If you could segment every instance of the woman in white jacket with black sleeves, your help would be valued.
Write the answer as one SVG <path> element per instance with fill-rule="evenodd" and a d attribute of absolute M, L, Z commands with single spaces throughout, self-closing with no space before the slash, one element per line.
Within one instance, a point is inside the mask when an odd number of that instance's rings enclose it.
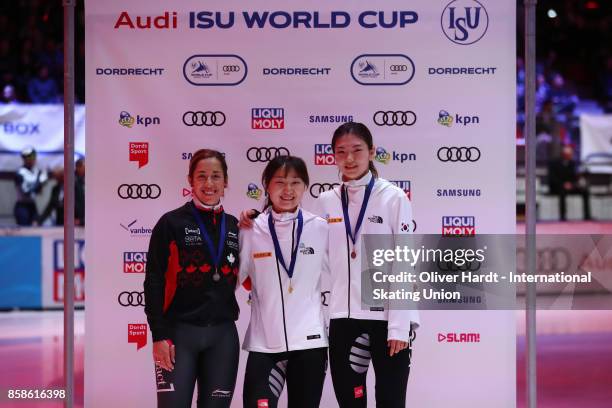
<path fill-rule="evenodd" d="M 251 287 L 251 318 L 242 347 L 249 352 L 245 376 L 243 399 L 244 408 L 275 408 L 286 380 L 288 388 L 288 407 L 293 408 L 315 408 L 319 406 L 326 371 L 328 342 L 325 327 L 325 318 L 321 301 L 321 276 L 328 272 L 328 224 L 325 220 L 301 208 L 300 203 L 304 192 L 309 183 L 306 166 L 302 159 L 289 156 L 279 156 L 268 163 L 261 178 L 269 200 L 265 211 L 257 216 L 251 229 L 242 230 L 240 234 L 240 279 L 247 288 Z"/>

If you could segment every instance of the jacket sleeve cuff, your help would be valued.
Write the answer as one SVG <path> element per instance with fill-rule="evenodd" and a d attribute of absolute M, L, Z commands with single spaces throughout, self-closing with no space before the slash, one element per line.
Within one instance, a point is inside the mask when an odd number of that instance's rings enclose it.
<path fill-rule="evenodd" d="M 389 328 L 388 331 L 388 340 L 398 340 L 406 342 L 410 342 L 410 330 L 406 330 L 394 328 Z"/>
<path fill-rule="evenodd" d="M 157 328 L 159 329 L 152 330 L 152 336 L 153 342 L 155 342 L 163 340 L 171 339 L 171 334 L 169 329 L 161 328 Z"/>

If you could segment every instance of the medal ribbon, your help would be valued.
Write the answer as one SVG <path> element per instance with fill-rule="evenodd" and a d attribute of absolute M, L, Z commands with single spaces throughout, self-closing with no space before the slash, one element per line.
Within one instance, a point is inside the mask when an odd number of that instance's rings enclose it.
<path fill-rule="evenodd" d="M 226 226 L 226 222 L 225 213 L 226 212 L 222 211 L 221 216 L 221 223 L 219 239 L 218 246 L 216 253 L 215 253 L 212 241 L 205 227 L 202 219 L 198 211 L 193 203 L 192 211 L 200 230 L 200 234 L 201 234 L 210 254 L 210 255 L 213 260 L 213 264 L 217 273 L 223 252 L 225 244 Z"/>
<path fill-rule="evenodd" d="M 303 227 L 303 217 L 301 209 L 300 209 L 297 216 L 298 222 L 297 238 L 295 246 L 291 250 L 291 256 L 289 268 L 286 266 L 281 250 L 279 242 L 274 225 L 272 211 L 270 210 L 268 217 L 268 224 L 273 242 L 276 256 L 280 263 L 287 273 L 290 279 L 292 278 L 297 258 L 299 245 L 301 238 Z"/>
<path fill-rule="evenodd" d="M 356 225 L 354 235 L 351 231 L 351 227 L 348 209 L 348 192 L 346 187 L 343 183 L 341 193 L 341 197 L 346 233 L 350 238 L 352 242 L 354 248 L 357 237 L 358 232 L 362 224 L 363 220 L 369 200 L 374 184 L 374 177 L 372 176 L 367 186 L 366 187 L 364 197 L 361 206 Z"/>

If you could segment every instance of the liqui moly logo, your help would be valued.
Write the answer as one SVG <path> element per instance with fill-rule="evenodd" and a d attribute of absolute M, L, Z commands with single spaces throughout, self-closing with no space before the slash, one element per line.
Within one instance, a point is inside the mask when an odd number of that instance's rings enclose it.
<path fill-rule="evenodd" d="M 475 216 L 442 216 L 442 236 L 472 236 L 476 234 L 475 223 Z"/>
<path fill-rule="evenodd" d="M 284 108 L 252 108 L 252 129 L 269 129 L 273 130 L 284 129 L 285 125 L 284 112 Z"/>
<path fill-rule="evenodd" d="M 314 144 L 314 159 L 315 165 L 336 165 L 335 156 L 331 144 Z"/>

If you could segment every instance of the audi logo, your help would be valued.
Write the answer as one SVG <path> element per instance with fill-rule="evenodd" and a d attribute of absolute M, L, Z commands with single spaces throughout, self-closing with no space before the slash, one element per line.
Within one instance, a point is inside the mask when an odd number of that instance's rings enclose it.
<path fill-rule="evenodd" d="M 476 261 L 470 262 L 466 262 L 462 265 L 457 264 L 452 261 L 443 261 L 439 260 L 437 263 L 439 270 L 443 272 L 447 272 L 454 271 L 452 272 L 461 271 L 476 271 L 480 270 L 481 266 L 481 262 Z"/>
<path fill-rule="evenodd" d="M 315 183 L 310 186 L 310 193 L 313 198 L 318 198 L 320 194 L 326 191 L 328 191 L 340 185 L 339 183 Z"/>
<path fill-rule="evenodd" d="M 223 72 L 239 72 L 240 70 L 240 66 L 238 65 L 224 65 L 222 69 L 223 69 Z"/>
<path fill-rule="evenodd" d="M 415 123 L 417 119 L 416 114 L 412 111 L 378 111 L 374 114 L 373 119 L 374 123 L 379 126 L 411 126 Z"/>
<path fill-rule="evenodd" d="M 118 296 L 118 301 L 120 305 L 125 307 L 132 306 L 145 306 L 144 292 L 140 292 L 134 291 L 130 292 L 126 291 L 122 291 Z"/>
<path fill-rule="evenodd" d="M 479 160 L 481 156 L 480 150 L 476 147 L 472 146 L 473 147 L 441 147 L 437 152 L 437 156 L 440 161 L 445 162 L 475 162 Z"/>
<path fill-rule="evenodd" d="M 184 113 L 182 118 L 183 122 L 186 126 L 221 126 L 226 122 L 226 117 L 224 113 L 220 111 L 204 111 L 206 112 L 198 111 L 188 111 Z"/>
<path fill-rule="evenodd" d="M 161 194 L 161 188 L 156 184 L 121 184 L 118 188 L 117 192 L 119 197 L 123 199 L 157 199 Z"/>
<path fill-rule="evenodd" d="M 251 162 L 267 162 L 279 156 L 284 155 L 290 155 L 289 150 L 285 147 L 252 147 L 247 150 L 246 155 L 247 159 Z"/>
<path fill-rule="evenodd" d="M 571 255 L 567 249 L 562 247 L 546 247 L 536 249 L 536 271 L 544 273 L 550 273 L 564 271 L 568 271 L 572 264 Z M 526 260 L 526 253 L 524 248 L 519 248 L 517 251 L 517 270 L 521 272 L 525 272 Z"/>
<path fill-rule="evenodd" d="M 391 65 L 390 67 L 390 71 L 393 72 L 403 72 L 408 70 L 408 66 L 404 64 L 400 65 Z"/>

